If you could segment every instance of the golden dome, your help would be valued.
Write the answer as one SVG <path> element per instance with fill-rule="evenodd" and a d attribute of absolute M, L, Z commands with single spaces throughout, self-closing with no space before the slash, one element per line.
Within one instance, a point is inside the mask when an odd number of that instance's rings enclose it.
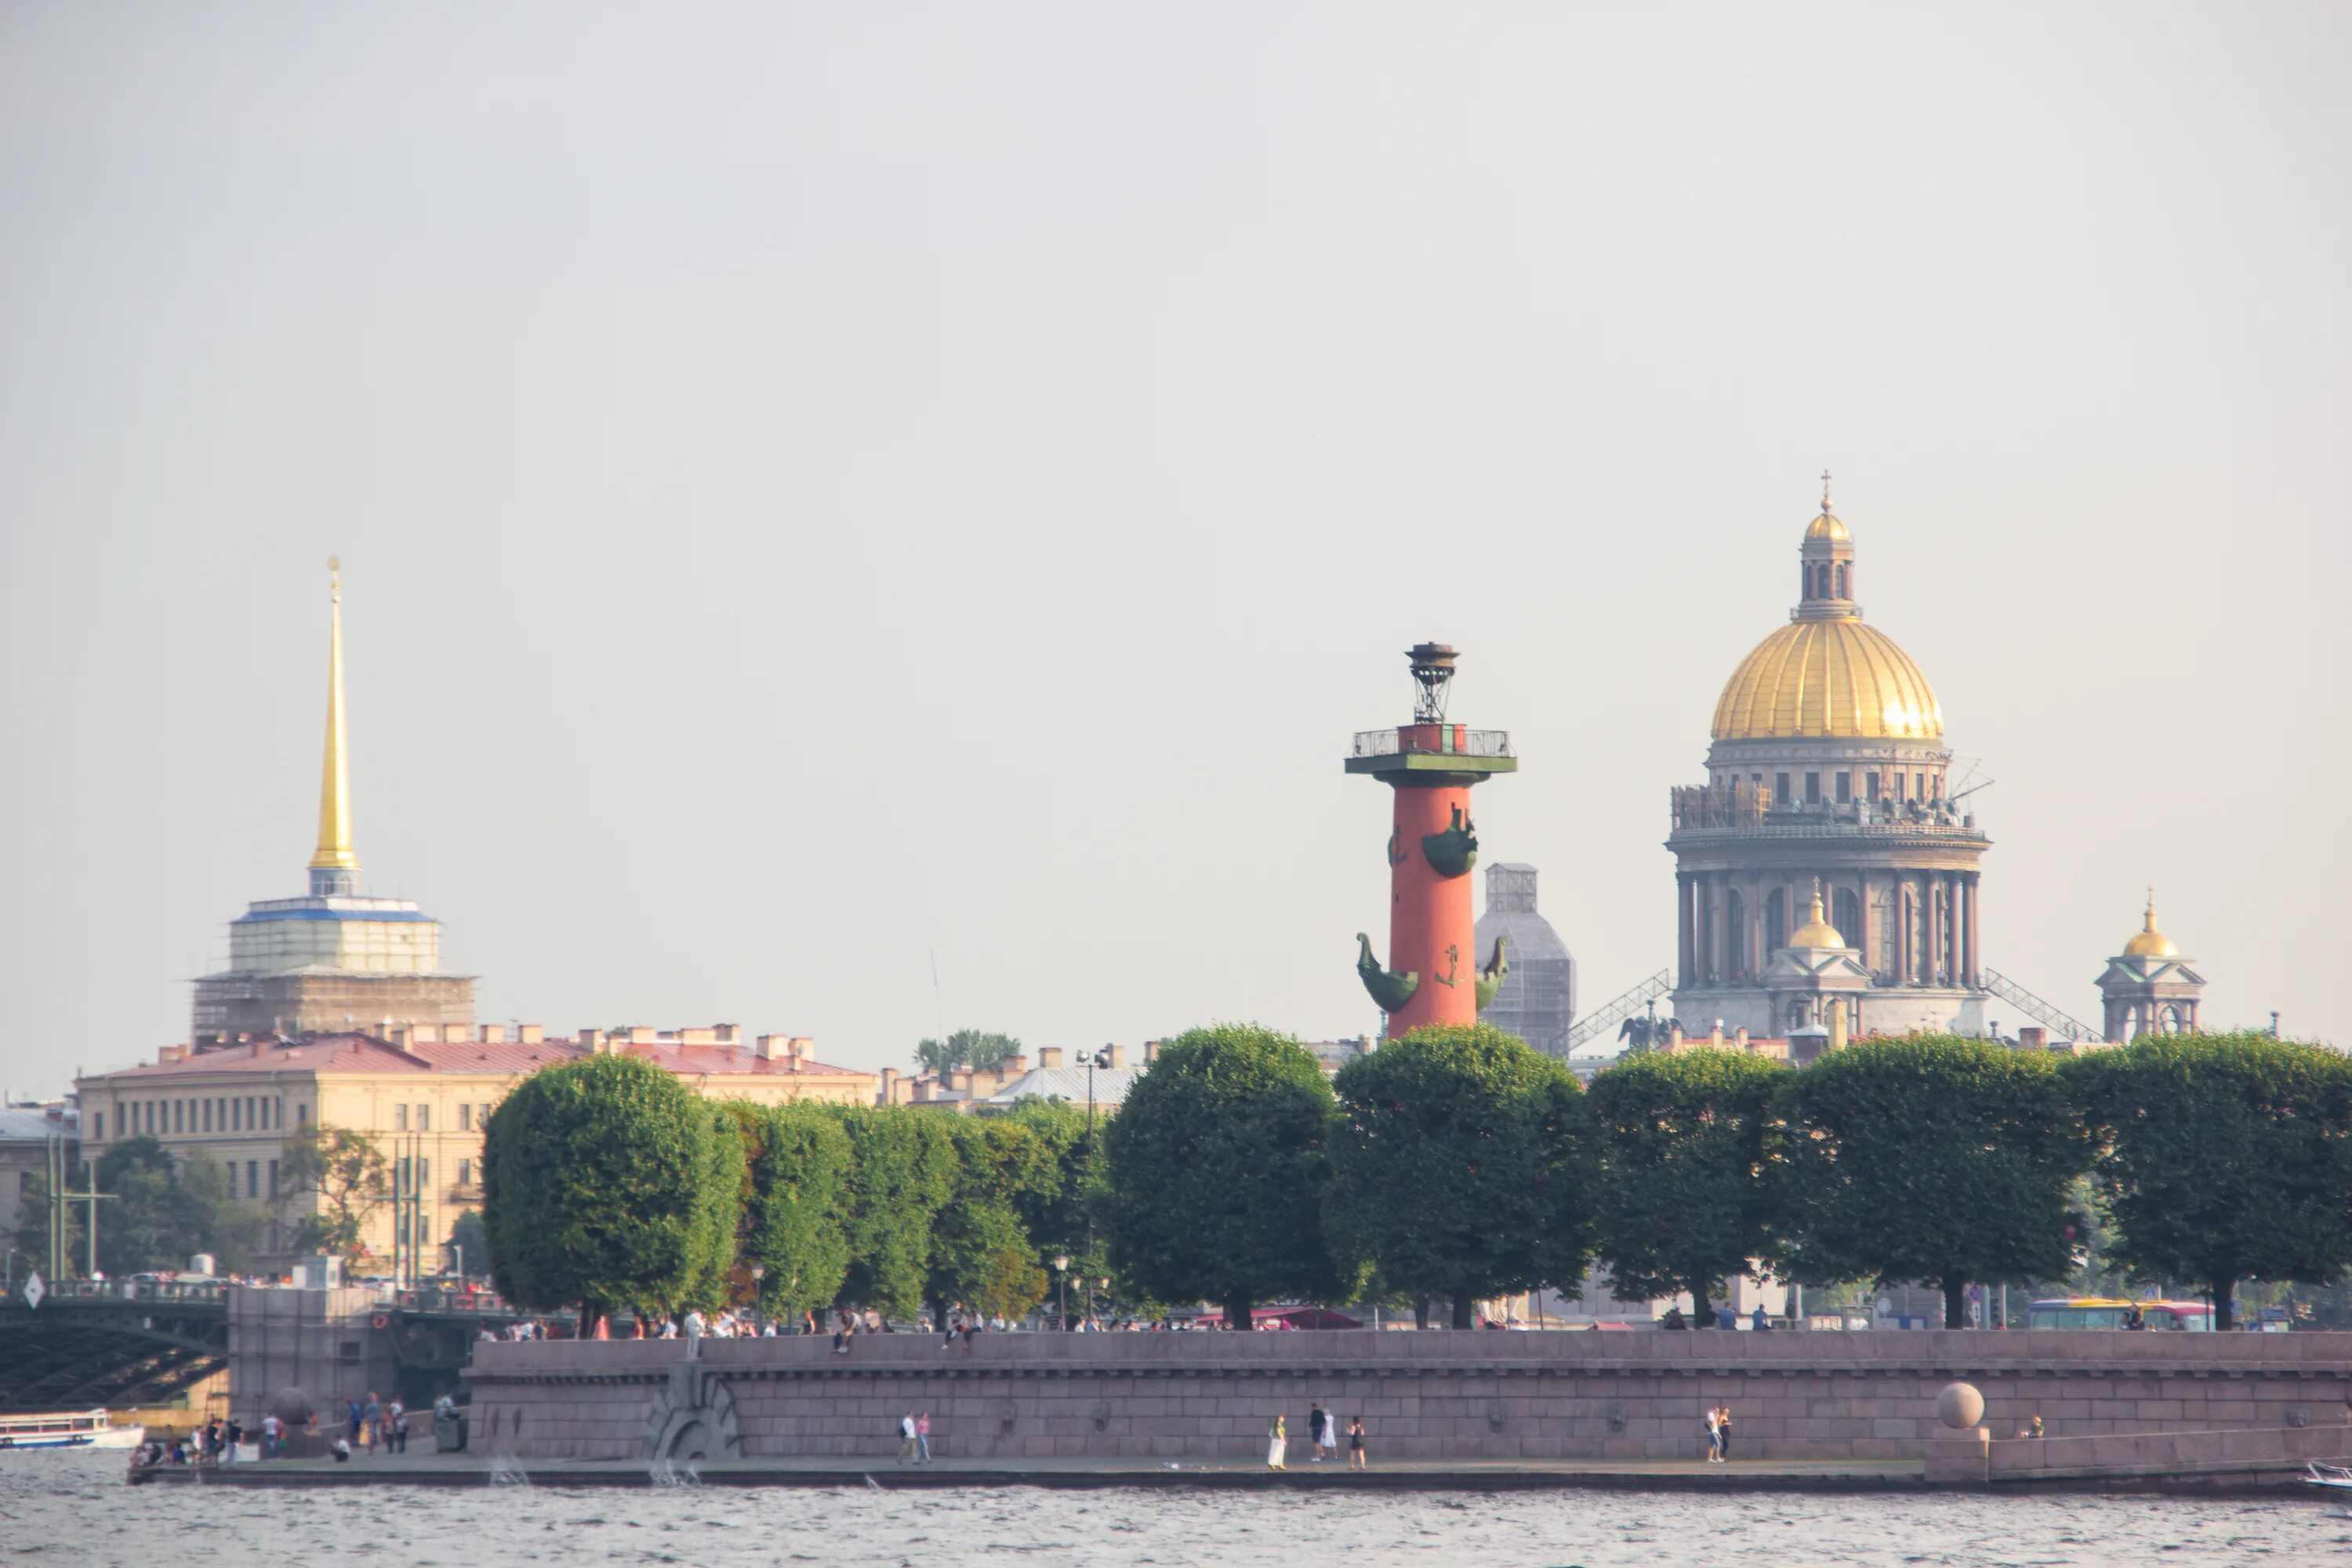
<path fill-rule="evenodd" d="M 1920 668 L 1890 639 L 1855 616 L 1833 616 L 1796 620 L 1766 637 L 1738 666 L 1722 691 L 1710 731 L 1716 740 L 1798 737 L 1936 739 L 1944 733 L 1939 704 Z"/>
<path fill-rule="evenodd" d="M 1842 934 L 1826 921 L 1818 878 L 1813 884 L 1809 921 L 1789 938 L 1789 948 L 1816 949 L 1843 949 L 1848 945 Z"/>
<path fill-rule="evenodd" d="M 1811 521 L 1803 536 L 1805 542 L 1845 542 L 1849 540 L 1847 530 L 1841 521 L 1830 512 L 1825 506 L 1822 512 Z"/>
<path fill-rule="evenodd" d="M 2151 888 L 2149 892 L 2143 930 L 2130 938 L 2123 948 L 2124 957 L 2178 957 L 2179 951 L 2174 942 L 2158 929 Z"/>

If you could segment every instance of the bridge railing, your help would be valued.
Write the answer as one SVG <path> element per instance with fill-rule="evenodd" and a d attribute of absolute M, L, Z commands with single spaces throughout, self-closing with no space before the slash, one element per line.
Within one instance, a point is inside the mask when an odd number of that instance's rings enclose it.
<path fill-rule="evenodd" d="M 402 1310 L 509 1317 L 517 1315 L 517 1310 L 494 1292 L 486 1290 L 465 1290 L 444 1288 L 401 1289 L 394 1296 L 394 1302 Z"/>
<path fill-rule="evenodd" d="M 150 1281 L 67 1279 L 47 1284 L 46 1299 L 68 1300 L 131 1300 L 216 1305 L 225 1302 L 227 1286 L 221 1282 L 186 1283 Z"/>

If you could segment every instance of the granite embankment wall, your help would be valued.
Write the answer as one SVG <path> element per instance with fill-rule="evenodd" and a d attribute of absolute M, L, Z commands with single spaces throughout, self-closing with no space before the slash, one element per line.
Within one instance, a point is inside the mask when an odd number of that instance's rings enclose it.
<path fill-rule="evenodd" d="M 1246 1457 L 1260 1453 L 1271 1417 L 1283 1413 L 1301 1458 L 1309 1405 L 1364 1419 L 1376 1458 L 1651 1458 L 1696 1456 L 1705 1408 L 1727 1404 L 1735 1415 L 1734 1457 L 1797 1459 L 1918 1458 L 1940 1436 L 1934 1400 L 1946 1383 L 1965 1379 L 1985 1394 L 1987 1426 L 2005 1436 L 2038 1413 L 2052 1437 L 2259 1427 L 2344 1426 L 2352 1405 L 2352 1333 L 2217 1334 L 2033 1331 L 1534 1333 L 1340 1331 L 1245 1334 L 988 1335 L 946 1351 L 931 1335 L 861 1336 L 845 1356 L 822 1337 L 704 1342 L 689 1368 L 684 1342 L 480 1343 L 471 1372 L 474 1443 L 489 1452 L 546 1458 L 890 1456 L 896 1421 L 909 1409 L 931 1414 L 935 1453 L 966 1458 Z"/>

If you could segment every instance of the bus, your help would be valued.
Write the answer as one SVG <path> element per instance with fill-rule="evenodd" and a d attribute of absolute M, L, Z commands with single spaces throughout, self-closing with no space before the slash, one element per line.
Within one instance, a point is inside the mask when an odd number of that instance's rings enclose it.
<path fill-rule="evenodd" d="M 2128 1313 L 2137 1308 L 2143 1328 L 2152 1331 L 2210 1331 L 2212 1327 L 2211 1309 L 2204 1301 L 2164 1300 L 2130 1300 L 2122 1299 L 2070 1297 L 2036 1300 L 2028 1304 L 2025 1326 L 2029 1329 L 2123 1329 Z"/>

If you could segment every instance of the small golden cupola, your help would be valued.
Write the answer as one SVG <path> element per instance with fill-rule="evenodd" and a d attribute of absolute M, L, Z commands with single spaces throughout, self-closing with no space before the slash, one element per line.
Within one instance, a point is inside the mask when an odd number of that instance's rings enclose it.
<path fill-rule="evenodd" d="M 2178 945 L 2158 929 L 2152 888 L 2148 889 L 2143 929 L 2129 939 L 2123 948 L 2124 956 L 2145 958 L 2168 958 L 2179 956 Z"/>
<path fill-rule="evenodd" d="M 1813 950 L 1845 949 L 1848 945 L 1843 934 L 1828 922 L 1825 916 L 1820 879 L 1816 878 L 1812 882 L 1809 921 L 1792 934 L 1787 944 L 1790 948 Z"/>

